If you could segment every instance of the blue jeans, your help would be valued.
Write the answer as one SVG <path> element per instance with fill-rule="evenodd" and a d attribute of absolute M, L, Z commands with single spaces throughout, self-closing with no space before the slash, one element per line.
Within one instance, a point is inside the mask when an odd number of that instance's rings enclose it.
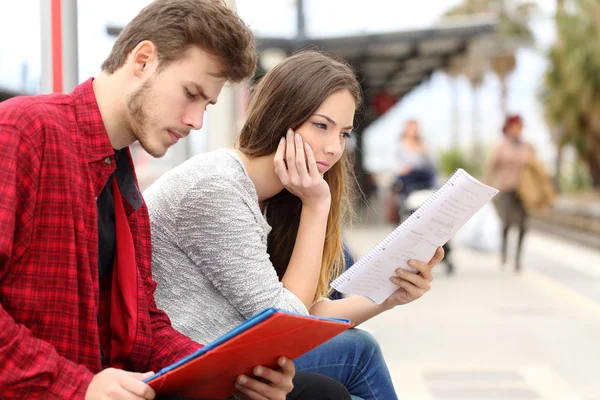
<path fill-rule="evenodd" d="M 366 400 L 397 400 L 391 377 L 379 345 L 375 338 L 368 332 L 358 329 L 349 329 L 293 361 L 297 370 L 318 373 L 337 380 L 346 387 L 354 399 L 358 398 Z"/>

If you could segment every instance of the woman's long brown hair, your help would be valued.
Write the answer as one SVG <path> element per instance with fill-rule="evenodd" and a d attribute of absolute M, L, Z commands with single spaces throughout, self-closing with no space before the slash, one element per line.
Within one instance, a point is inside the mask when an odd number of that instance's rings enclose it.
<path fill-rule="evenodd" d="M 321 104 L 334 92 L 341 89 L 348 90 L 354 98 L 358 109 L 362 103 L 361 89 L 354 72 L 347 63 L 316 51 L 299 52 L 283 61 L 267 73 L 253 89 L 246 122 L 242 128 L 237 143 L 238 149 L 248 156 L 255 157 L 265 156 L 275 153 L 279 142 L 289 128 L 295 130 L 313 115 Z M 345 151 L 342 158 L 325 173 L 324 178 L 331 189 L 331 205 L 328 218 L 321 270 L 315 300 L 330 293 L 329 284 L 332 279 L 338 276 L 344 261 L 342 242 L 342 224 L 351 212 L 351 189 L 355 180 L 352 166 Z M 299 198 L 285 190 L 265 201 L 266 217 L 272 228 L 268 238 L 268 251 L 272 262 L 281 280 L 289 263 L 294 247 L 299 226 L 302 203 Z"/>

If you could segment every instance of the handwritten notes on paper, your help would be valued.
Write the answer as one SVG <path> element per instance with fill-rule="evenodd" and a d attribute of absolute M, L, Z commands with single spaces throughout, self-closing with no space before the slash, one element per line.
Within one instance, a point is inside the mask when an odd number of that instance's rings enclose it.
<path fill-rule="evenodd" d="M 414 272 L 407 264 L 410 259 L 429 261 L 435 253 L 436 249 L 444 244 L 485 204 L 497 194 L 498 190 L 483 184 L 460 168 L 441 188 L 430 196 L 411 216 L 330 285 L 341 293 L 363 295 L 380 304 L 398 289 L 389 279 L 398 267 Z"/>

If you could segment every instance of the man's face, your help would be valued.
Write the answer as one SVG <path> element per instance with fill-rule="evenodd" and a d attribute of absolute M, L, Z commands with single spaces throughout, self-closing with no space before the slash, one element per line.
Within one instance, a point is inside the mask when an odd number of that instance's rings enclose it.
<path fill-rule="evenodd" d="M 146 152 L 155 157 L 162 157 L 170 147 L 180 139 L 187 136 L 192 129 L 201 129 L 203 122 L 203 117 L 207 106 L 215 103 L 226 80 L 219 76 L 222 68 L 221 63 L 217 58 L 197 47 L 192 47 L 186 51 L 183 57 L 148 77 L 128 96 L 127 105 L 131 131 Z"/>

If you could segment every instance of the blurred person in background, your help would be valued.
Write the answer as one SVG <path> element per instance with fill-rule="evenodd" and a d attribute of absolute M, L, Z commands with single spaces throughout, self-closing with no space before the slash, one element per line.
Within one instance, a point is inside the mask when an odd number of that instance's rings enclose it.
<path fill-rule="evenodd" d="M 392 192 L 387 205 L 387 218 L 389 222 L 396 224 L 400 223 L 400 211 L 403 204 L 408 195 L 414 190 L 423 189 L 427 189 L 435 187 L 435 167 L 432 161 L 427 148 L 422 139 L 417 120 L 411 119 L 406 124 L 400 137 L 400 142 L 395 155 L 395 167 L 396 177 L 392 186 Z"/>
<path fill-rule="evenodd" d="M 406 124 L 400 139 L 400 144 L 397 149 L 396 153 L 397 173 L 398 174 L 397 181 L 401 184 L 400 192 L 405 196 L 416 188 L 430 188 L 435 186 L 435 167 L 430 156 L 427 148 L 421 137 L 418 121 L 411 119 Z"/>
<path fill-rule="evenodd" d="M 518 229 L 518 238 L 515 259 L 515 271 L 520 271 L 523 240 L 527 230 L 528 213 L 519 190 L 523 172 L 525 167 L 534 160 L 535 154 L 532 145 L 522 140 L 523 121 L 520 115 L 508 115 L 505 120 L 502 131 L 504 136 L 492 151 L 489 163 L 485 173 L 485 181 L 501 191 L 493 200 L 502 224 L 501 266 L 505 266 L 507 259 L 507 242 L 509 229 L 515 225 Z"/>
<path fill-rule="evenodd" d="M 436 169 L 428 150 L 420 134 L 419 124 L 415 119 L 411 119 L 406 124 L 400 138 L 400 143 L 396 153 L 397 177 L 393 186 L 393 192 L 396 197 L 396 212 L 399 223 L 409 217 L 437 188 Z M 444 258 L 443 262 L 446 266 L 449 275 L 454 273 L 454 266 L 451 256 L 451 246 L 448 242 L 443 245 Z"/>

